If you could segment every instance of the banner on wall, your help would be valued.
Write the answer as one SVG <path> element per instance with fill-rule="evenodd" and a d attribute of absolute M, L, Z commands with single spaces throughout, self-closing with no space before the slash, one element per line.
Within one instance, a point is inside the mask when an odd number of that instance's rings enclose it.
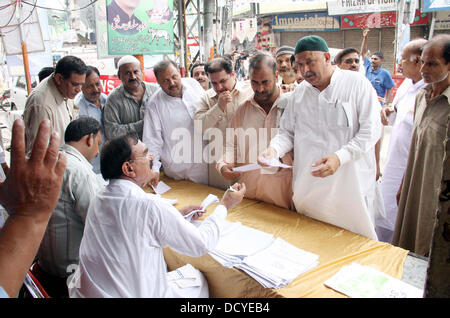
<path fill-rule="evenodd" d="M 296 31 L 336 31 L 340 29 L 340 23 L 338 17 L 329 16 L 326 12 L 315 12 L 311 13 L 286 14 L 274 15 L 272 17 L 272 27 L 273 31 L 277 32 Z"/>
<path fill-rule="evenodd" d="M 342 29 L 359 29 L 367 25 L 370 28 L 393 27 L 396 25 L 397 17 L 397 12 L 380 12 L 378 13 L 373 13 L 349 15 L 345 15 L 341 16 L 341 23 Z M 420 10 L 416 10 L 413 25 L 427 25 L 429 22 L 429 13 L 420 12 Z"/>
<path fill-rule="evenodd" d="M 107 0 L 106 12 L 108 45 L 108 53 L 111 55 L 123 55 L 127 54 L 138 55 L 169 54 L 173 54 L 174 50 L 173 19 L 173 0 L 121 0 L 121 6 L 114 0 Z M 127 8 L 127 13 L 121 8 Z M 122 5 L 123 2 L 127 2 L 126 6 Z"/>
<path fill-rule="evenodd" d="M 327 2 L 328 10 L 328 15 L 341 15 L 354 14 L 369 13 L 391 11 L 396 11 L 397 7 L 397 0 L 332 0 Z"/>

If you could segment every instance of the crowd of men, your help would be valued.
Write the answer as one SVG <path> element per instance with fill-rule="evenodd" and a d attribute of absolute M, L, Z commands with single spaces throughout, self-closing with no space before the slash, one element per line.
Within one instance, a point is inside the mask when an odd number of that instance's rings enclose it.
<path fill-rule="evenodd" d="M 394 83 L 389 72 L 382 67 L 384 57 L 380 51 L 367 56 L 367 27 L 363 32 L 362 49 L 344 48 L 332 62 L 327 44 L 321 37 L 313 35 L 302 37 L 294 47 L 281 46 L 274 57 L 266 52 L 253 53 L 248 62 L 248 80 L 239 81 L 232 58 L 222 56 L 192 67 L 189 78 L 183 78 L 176 63 L 166 59 L 153 66 L 157 84 L 145 83 L 139 60 L 132 56 L 123 56 L 118 63 L 118 76 L 122 83 L 107 96 L 102 93 L 98 70 L 74 56 L 63 57 L 27 98 L 23 119 L 14 123 L 10 166 L 4 166 L 6 178 L 0 185 L 0 202 L 10 214 L 0 235 L 0 295 L 15 297 L 29 266 L 51 297 L 208 297 L 207 282 L 200 272 L 195 272 L 202 284 L 182 290 L 168 280 L 162 249 L 169 246 L 186 255 L 202 256 L 216 247 L 228 211 L 245 197 L 279 206 L 337 226 L 372 239 L 388 242 L 424 256 L 429 255 L 442 172 L 444 144 L 450 111 L 450 35 L 437 35 L 432 40 L 415 39 L 403 47 L 399 68 L 405 78 L 392 101 Z M 226 190 L 220 204 L 197 228 L 183 216 L 201 208 L 193 206 L 177 209 L 156 195 L 143 191 L 158 184 L 162 174 L 176 180 L 188 180 Z M 379 154 L 383 125 L 393 125 L 386 166 L 381 177 Z M 258 169 L 239 171 L 235 168 L 259 163 Z M 25 251 L 16 251 L 25 244 Z"/>

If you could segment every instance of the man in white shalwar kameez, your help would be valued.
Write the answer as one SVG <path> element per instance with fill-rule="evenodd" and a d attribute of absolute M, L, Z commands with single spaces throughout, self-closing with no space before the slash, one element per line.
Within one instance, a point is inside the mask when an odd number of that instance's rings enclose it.
<path fill-rule="evenodd" d="M 189 78 L 182 78 L 176 64 L 168 59 L 155 64 L 154 73 L 160 87 L 152 97 L 144 115 L 143 142 L 148 146 L 150 151 L 155 157 L 154 171 L 159 173 L 162 164 L 165 175 L 176 180 L 187 180 L 208 185 L 208 168 L 207 163 L 203 161 L 203 144 L 202 135 L 194 130 L 194 115 L 205 91 L 195 79 Z"/>
<path fill-rule="evenodd" d="M 264 165 L 263 159 L 279 158 L 294 148 L 293 187 L 293 200 L 297 211 L 308 216 L 337 226 L 373 239 L 377 239 L 374 222 L 376 206 L 382 206 L 375 195 L 376 167 L 374 147 L 381 135 L 380 106 L 376 94 L 369 81 L 357 72 L 342 70 L 331 65 L 330 56 L 326 42 L 318 36 L 306 36 L 298 41 L 295 50 L 295 61 L 305 80 L 293 92 L 281 120 L 279 133 L 271 141 L 269 148 L 259 156 L 259 164 Z"/>
<path fill-rule="evenodd" d="M 416 95 L 426 84 L 423 80 L 420 72 L 421 66 L 420 58 L 423 46 L 428 42 L 424 39 L 418 39 L 410 42 L 403 48 L 401 57 L 400 66 L 402 73 L 406 77 L 398 89 L 391 106 L 383 108 L 382 115 L 382 122 L 386 125 L 393 122 L 387 159 L 381 183 L 381 190 L 383 198 L 386 216 L 376 220 L 376 231 L 380 241 L 391 243 L 398 210 L 396 196 L 401 184 L 402 179 L 406 168 L 410 145 L 411 143 Z"/>
<path fill-rule="evenodd" d="M 89 207 L 79 255 L 79 265 L 68 284 L 70 297 L 102 298 L 107 297 L 183 297 L 187 298 L 200 297 L 208 297 L 208 285 L 203 275 L 189 264 L 178 269 L 176 273 L 168 272 L 163 253 L 163 248 L 170 247 L 178 252 L 194 257 L 199 257 L 213 250 L 218 242 L 223 225 L 229 209 L 241 201 L 245 192 L 245 186 L 240 184 L 233 185 L 236 192 L 227 191 L 213 213 L 202 222 L 198 227 L 186 220 L 183 215 L 201 207 L 190 206 L 179 211 L 174 207 L 159 197 L 144 191 L 141 186 L 152 181 L 156 174 L 151 169 L 153 158 L 146 145 L 133 136 L 129 135 L 116 138 L 103 145 L 101 159 L 101 170 L 103 178 L 109 180 L 109 185 L 95 196 Z M 176 282 L 187 278 L 189 284 L 184 288 Z M 195 212 L 194 219 L 200 216 Z"/>

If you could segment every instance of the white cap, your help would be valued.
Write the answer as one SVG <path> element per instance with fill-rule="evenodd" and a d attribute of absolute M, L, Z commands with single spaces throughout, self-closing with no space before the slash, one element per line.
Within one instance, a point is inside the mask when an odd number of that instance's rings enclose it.
<path fill-rule="evenodd" d="M 140 61 L 134 56 L 130 55 L 127 55 L 120 58 L 117 64 L 117 68 L 120 69 L 121 66 L 125 64 L 134 63 L 140 65 Z"/>

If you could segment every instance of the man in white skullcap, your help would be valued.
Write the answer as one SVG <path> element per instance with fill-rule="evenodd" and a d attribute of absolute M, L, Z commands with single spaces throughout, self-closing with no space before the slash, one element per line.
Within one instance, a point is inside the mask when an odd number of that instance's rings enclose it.
<path fill-rule="evenodd" d="M 142 140 L 143 124 L 143 118 L 146 106 L 149 102 L 151 97 L 158 88 L 157 84 L 143 82 L 143 75 L 140 63 L 138 59 L 131 55 L 125 55 L 118 62 L 118 76 L 122 83 L 119 87 L 115 88 L 109 95 L 106 102 L 103 113 L 103 119 L 106 138 L 110 140 L 115 137 L 126 134 L 133 133 L 137 134 L 138 138 Z"/>

